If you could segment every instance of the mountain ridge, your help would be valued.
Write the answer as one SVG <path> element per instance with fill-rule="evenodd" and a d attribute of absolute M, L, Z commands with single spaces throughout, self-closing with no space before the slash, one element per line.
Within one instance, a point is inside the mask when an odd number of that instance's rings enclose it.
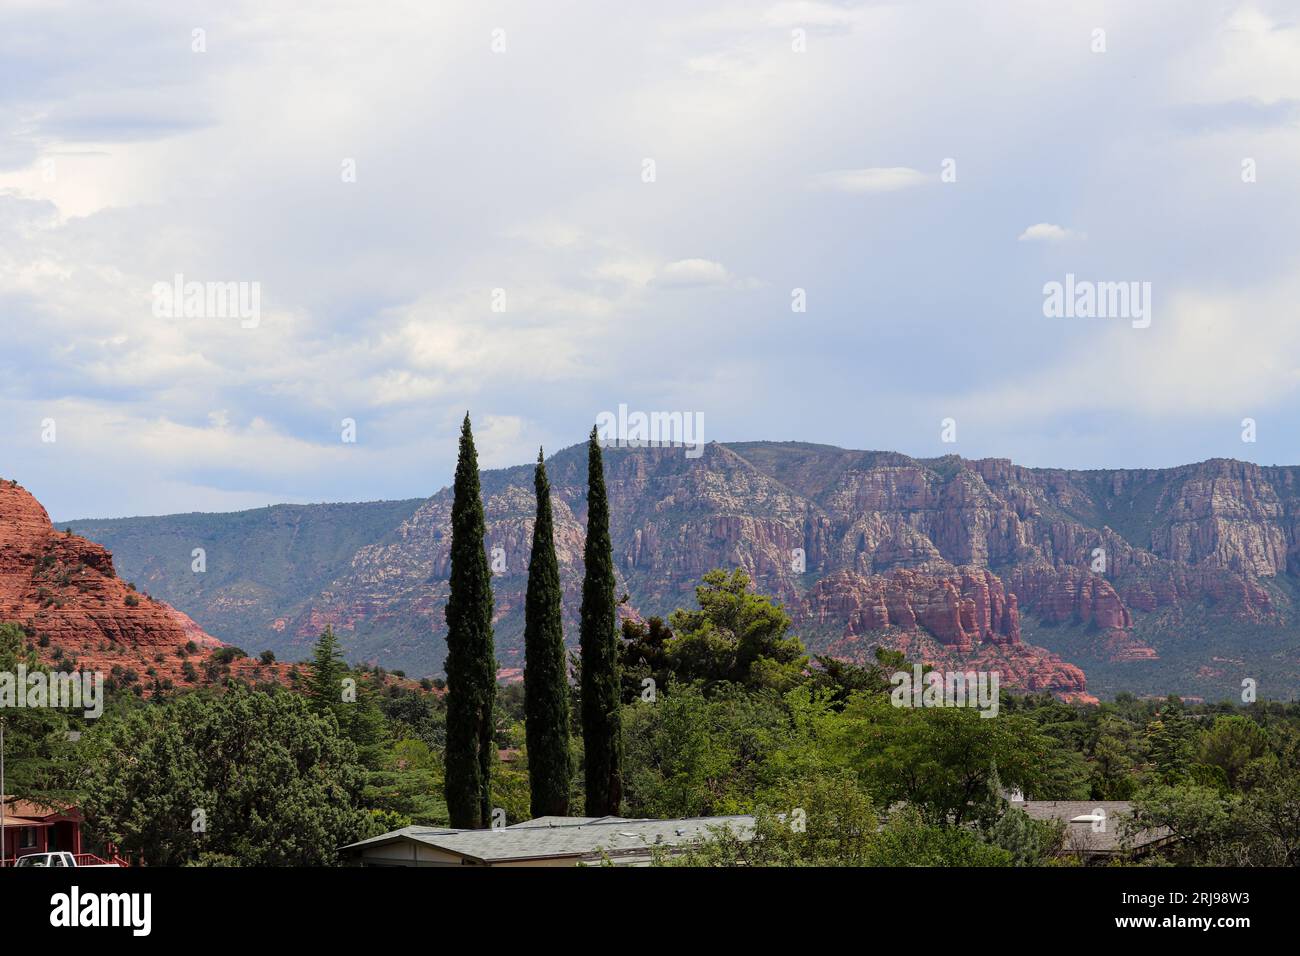
<path fill-rule="evenodd" d="M 687 459 L 680 448 L 607 448 L 606 461 L 620 588 L 630 595 L 628 615 L 661 615 L 690 600 L 699 577 L 712 566 L 744 566 L 758 587 L 781 598 L 814 651 L 835 647 L 853 657 L 888 639 L 894 622 L 863 631 L 863 621 L 881 622 L 880 601 L 890 588 L 914 590 L 893 603 L 905 630 L 936 639 L 956 664 L 999 635 L 977 618 L 975 572 L 990 572 L 1017 598 L 1024 631 L 1015 643 L 1041 650 L 1041 689 L 1079 695 L 1082 681 L 1059 664 L 1081 665 L 1100 689 L 1227 695 L 1231 676 L 1211 658 L 1239 659 L 1294 695 L 1297 664 L 1294 588 L 1300 551 L 1300 466 L 1265 466 L 1220 457 L 1167 469 L 1064 469 L 1023 467 L 1005 458 L 916 458 L 890 451 L 862 451 L 802 442 L 709 443 L 699 459 Z M 312 533 L 311 573 L 267 586 L 249 534 L 230 528 L 256 512 L 214 513 L 203 532 L 230 545 L 225 579 L 187 580 L 189 548 L 181 516 L 72 522 L 80 531 L 111 547 L 132 574 L 226 640 L 287 652 L 308 642 L 325 622 L 336 626 L 354 657 L 429 674 L 440 669 L 449 488 L 420 501 L 288 506 L 332 511 L 311 514 Z M 533 510 L 532 464 L 483 471 L 489 549 L 499 548 L 507 570 L 495 580 L 499 661 L 508 669 L 521 664 L 522 596 Z M 580 581 L 585 504 L 585 457 L 577 444 L 549 457 L 567 624 Z M 837 578 L 839 617 L 813 619 L 818 584 L 841 570 L 858 575 L 851 587 Z M 1186 623 L 1201 637 L 1180 645 L 1177 630 Z M 263 540 L 279 542 L 284 528 L 262 530 Z M 1104 551 L 1105 570 L 1094 572 L 1095 549 Z M 1221 654 L 1206 644 L 1217 627 Z M 921 607 L 930 625 L 910 623 Z"/>

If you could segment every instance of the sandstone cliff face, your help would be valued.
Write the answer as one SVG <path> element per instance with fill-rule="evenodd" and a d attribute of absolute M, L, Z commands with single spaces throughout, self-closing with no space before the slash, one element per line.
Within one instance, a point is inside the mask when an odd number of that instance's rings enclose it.
<path fill-rule="evenodd" d="M 992 508 L 992 496 L 974 479 L 966 479 L 954 490 L 932 489 L 933 474 L 916 465 L 864 476 L 848 470 L 824 492 L 840 511 L 828 512 L 728 448 L 712 444 L 698 462 L 673 449 L 610 450 L 606 456 L 606 479 L 614 522 L 613 539 L 620 589 L 632 598 L 622 609 L 626 616 L 661 614 L 692 603 L 693 589 L 705 572 L 716 567 L 744 567 L 762 590 L 783 600 L 813 650 L 824 650 L 824 641 L 812 634 L 860 638 L 889 628 L 931 636 L 956 654 L 986 653 L 984 647 L 1020 645 L 1007 686 L 1042 687 L 1076 694 L 1085 692 L 1082 672 L 1065 669 L 1044 650 L 1021 644 L 1019 599 L 999 577 L 977 563 L 953 564 L 927 533 L 942 527 L 960 556 L 987 557 L 986 540 L 965 525 L 974 513 Z M 349 570 L 292 626 L 297 640 L 306 645 L 325 624 L 364 635 L 390 622 L 415 616 L 427 630 L 406 640 L 434 643 L 434 668 L 442 664 L 451 496 L 446 489 L 429 500 L 384 543 L 359 551 Z M 483 474 L 488 549 L 498 569 L 494 584 L 498 660 L 506 668 L 522 664 L 522 609 L 534 508 L 530 468 Z M 565 593 L 566 631 L 571 644 L 576 641 L 585 520 L 586 458 L 570 448 L 547 464 L 553 487 L 557 551 Z M 906 514 L 923 506 L 932 510 L 932 518 L 919 522 Z"/>
<path fill-rule="evenodd" d="M 1097 698 L 1088 693 L 1085 674 L 1082 669 L 1043 649 L 1023 644 L 985 644 L 965 652 L 939 641 L 923 630 L 891 629 L 871 634 L 870 640 L 864 636 L 847 635 L 831 643 L 826 652 L 836 657 L 862 664 L 871 663 L 876 645 L 900 651 L 910 660 L 932 665 L 941 670 L 970 670 L 999 673 L 999 687 L 1034 693 L 1050 692 L 1064 700 L 1079 703 L 1097 703 Z"/>
<path fill-rule="evenodd" d="M 111 555 L 105 548 L 78 536 L 56 531 L 43 508 L 30 493 L 10 481 L 0 481 L 0 620 L 25 626 L 37 644 L 37 651 L 47 663 L 74 660 L 84 669 L 111 672 L 114 666 L 136 671 L 144 685 L 152 681 L 145 673 L 152 667 L 159 678 L 169 678 L 177 685 L 186 684 L 177 650 L 193 640 L 199 651 L 189 656 L 196 666 L 222 642 L 204 632 L 191 618 L 166 604 L 133 591 L 116 576 Z"/>
<path fill-rule="evenodd" d="M 625 614 L 650 616 L 691 604 L 700 575 L 714 567 L 742 567 L 752 575 L 756 587 L 783 600 L 810 648 L 820 652 L 835 641 L 866 642 L 885 632 L 934 641 L 946 654 L 987 655 L 999 647 L 1012 656 L 1025 686 L 1051 686 L 1073 694 L 1077 679 L 1025 639 L 1026 627 L 1061 626 L 1081 632 L 1096 660 L 1138 663 L 1161 655 L 1139 621 L 1158 621 L 1165 653 L 1180 640 L 1184 618 L 1247 628 L 1286 628 L 1298 613 L 1289 588 L 1300 575 L 1300 469 L 1211 461 L 1164 470 L 1075 471 L 1024 468 L 1006 460 L 928 459 L 794 443 L 709 444 L 698 460 L 672 448 L 608 449 L 605 458 L 619 590 L 630 595 Z M 312 641 L 326 622 L 340 629 L 354 657 L 433 674 L 443 666 L 450 495 L 446 488 L 414 509 L 402 523 L 354 552 L 316 596 L 297 599 L 291 614 L 271 607 L 257 636 L 221 635 L 248 645 L 287 651 Z M 483 472 L 489 550 L 496 549 L 497 656 L 506 668 L 522 664 L 522 610 L 533 515 L 532 466 Z M 568 639 L 576 643 L 585 508 L 586 448 L 574 445 L 549 459 Z M 155 592 L 166 587 L 165 573 L 150 580 Z"/>
<path fill-rule="evenodd" d="M 1163 509 L 1168 515 L 1168 523 L 1153 533 L 1152 552 L 1184 565 L 1218 568 L 1266 578 L 1284 573 L 1295 544 L 1295 524 L 1288 520 L 1288 509 L 1268 475 L 1278 471 L 1240 462 L 1217 461 L 1198 466 L 1193 473 L 1181 468 L 1180 479 L 1168 495 Z"/>
<path fill-rule="evenodd" d="M 989 656 L 996 647 L 1007 648 L 1008 686 L 1041 687 L 1075 695 L 1086 693 L 1081 671 L 1022 641 L 1020 615 L 1096 630 L 1095 653 L 1112 661 L 1154 660 L 1156 650 L 1133 634 L 1134 612 L 1210 604 L 1239 620 L 1266 620 L 1278 614 L 1260 580 L 1287 572 L 1289 555 L 1296 551 L 1300 492 L 1288 471 L 1218 461 L 1162 472 L 1078 472 L 1026 469 L 1004 460 L 916 460 L 888 453 L 852 452 L 818 446 L 755 443 L 708 447 L 697 461 L 672 448 L 609 449 L 605 460 L 620 588 L 631 595 L 626 614 L 662 614 L 691 601 L 694 584 L 712 567 L 743 567 L 759 588 L 782 599 L 813 650 L 860 644 L 883 632 L 932 638 L 946 655 Z M 406 633 L 408 646 L 434 638 L 433 669 L 441 664 L 450 498 L 446 489 L 421 506 L 385 543 L 358 551 L 350 569 L 292 627 L 304 644 L 327 622 L 366 635 L 414 613 L 423 623 L 422 633 Z M 530 467 L 483 474 L 489 541 L 501 569 L 495 583 L 499 657 L 505 667 L 521 664 L 522 601 L 533 513 Z M 585 456 L 580 446 L 560 453 L 549 463 L 570 640 L 575 639 L 585 508 Z"/>
<path fill-rule="evenodd" d="M 1017 569 L 1008 576 L 1008 585 L 1028 606 L 1032 606 L 1040 618 L 1050 623 L 1061 623 L 1073 621 L 1103 629 L 1126 629 L 1132 626 L 1132 616 L 1113 587 L 1104 577 L 1075 568 L 1034 567 L 1027 569 Z"/>
<path fill-rule="evenodd" d="M 815 584 L 802 603 L 801 619 L 817 624 L 842 626 L 845 637 L 856 637 L 895 627 L 904 631 L 925 630 L 945 646 L 966 652 L 981 644 L 1021 644 L 1017 595 L 1008 593 L 999 578 L 986 571 L 971 568 L 956 578 L 942 578 L 900 570 L 886 576 L 864 576 L 857 572 L 837 571 Z"/>

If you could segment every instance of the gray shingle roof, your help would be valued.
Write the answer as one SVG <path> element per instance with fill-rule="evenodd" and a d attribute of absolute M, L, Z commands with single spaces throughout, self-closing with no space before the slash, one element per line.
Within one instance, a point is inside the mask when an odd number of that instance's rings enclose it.
<path fill-rule="evenodd" d="M 592 824 L 598 821 L 617 821 L 625 819 L 613 816 L 599 817 L 581 817 L 543 816 L 511 825 L 508 829 L 514 829 Z"/>
<path fill-rule="evenodd" d="M 343 847 L 345 851 L 406 839 L 413 840 L 483 862 L 569 857 L 598 859 L 603 851 L 612 857 L 647 855 L 655 847 L 679 847 L 711 836 L 713 830 L 725 827 L 744 837 L 753 833 L 754 819 L 751 815 L 667 820 L 631 820 L 617 817 L 587 818 L 543 817 L 500 829 L 468 830 L 412 826 Z"/>
<path fill-rule="evenodd" d="M 1122 842 L 1123 835 L 1122 821 L 1132 815 L 1132 803 L 1128 801 L 1025 801 L 1012 803 L 1011 807 L 1020 807 L 1034 820 L 1062 820 L 1067 826 L 1065 839 L 1067 848 L 1076 848 L 1088 853 L 1116 853 L 1123 849 Z M 1141 830 L 1129 838 L 1130 847 L 1137 849 L 1164 839 L 1170 835 L 1166 828 Z M 1090 819 L 1074 822 L 1079 817 L 1095 817 L 1100 809 L 1104 817 L 1104 823 Z M 1093 828 L 1095 821 L 1102 829 Z"/>

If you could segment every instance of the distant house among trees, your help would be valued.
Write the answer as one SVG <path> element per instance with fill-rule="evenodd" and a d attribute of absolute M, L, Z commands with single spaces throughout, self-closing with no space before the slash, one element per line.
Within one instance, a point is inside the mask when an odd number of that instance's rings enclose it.
<path fill-rule="evenodd" d="M 505 827 L 490 829 L 454 829 L 420 826 L 410 826 L 347 846 L 341 850 L 345 862 L 358 866 L 434 867 L 439 866 L 573 866 L 610 864 L 621 866 L 648 866 L 657 854 L 676 856 L 725 827 L 741 839 L 749 839 L 756 825 L 753 816 L 728 816 L 659 820 L 646 819 L 636 820 L 610 816 L 597 818 L 583 817 L 542 817 Z"/>
<path fill-rule="evenodd" d="M 48 805 L 10 796 L 4 796 L 3 830 L 4 834 L 4 852 L 0 866 L 12 866 L 16 859 L 26 855 L 59 851 L 72 853 L 80 864 L 106 862 L 98 857 L 83 851 L 81 828 L 84 819 L 79 809 L 69 805 Z"/>
<path fill-rule="evenodd" d="M 1021 808 L 1032 819 L 1043 821 L 1058 821 L 1065 825 L 1062 850 L 1086 863 L 1102 863 L 1121 856 L 1143 857 L 1168 845 L 1175 839 L 1166 828 L 1145 829 L 1134 832 L 1123 824 L 1132 814 L 1132 803 L 1128 801 L 1022 801 L 1013 799 L 1010 806 Z"/>

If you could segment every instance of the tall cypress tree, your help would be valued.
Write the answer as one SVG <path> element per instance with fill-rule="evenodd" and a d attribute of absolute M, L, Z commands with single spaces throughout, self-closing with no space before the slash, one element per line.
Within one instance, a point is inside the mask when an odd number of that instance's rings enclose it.
<path fill-rule="evenodd" d="M 594 426 L 589 439 L 588 516 L 584 557 L 585 569 L 580 621 L 582 719 L 585 756 L 586 813 L 590 816 L 618 815 L 622 792 L 622 757 L 619 660 L 616 620 L 615 580 L 601 448 Z"/>
<path fill-rule="evenodd" d="M 524 676 L 526 731 L 532 816 L 568 816 L 571 763 L 569 744 L 569 691 L 567 679 L 567 657 L 563 640 L 562 595 L 558 563 L 554 547 L 550 488 L 540 448 L 534 477 L 537 502 L 525 606 L 525 663 Z"/>
<path fill-rule="evenodd" d="M 446 608 L 448 654 L 444 666 L 447 682 L 445 794 L 452 828 L 488 827 L 491 821 L 490 786 L 496 667 L 493 644 L 491 575 L 484 546 L 485 524 L 475 446 L 467 412 L 461 432 L 452 511 L 450 593 Z"/>

